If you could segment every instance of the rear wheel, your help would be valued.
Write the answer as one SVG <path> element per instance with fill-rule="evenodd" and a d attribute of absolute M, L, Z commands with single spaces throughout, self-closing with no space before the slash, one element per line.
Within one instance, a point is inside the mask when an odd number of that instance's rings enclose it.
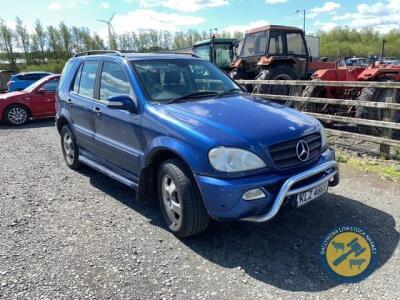
<path fill-rule="evenodd" d="M 168 227 L 173 233 L 179 237 L 187 237 L 202 232 L 207 228 L 210 219 L 192 176 L 186 166 L 179 159 L 172 159 L 164 162 L 159 168 L 157 181 L 160 207 L 164 218 Z"/>
<path fill-rule="evenodd" d="M 78 159 L 79 157 L 79 149 L 76 141 L 74 135 L 73 135 L 71 130 L 68 125 L 66 125 L 62 128 L 61 133 L 61 145 L 64 159 L 68 167 L 72 169 L 76 169 L 80 167 L 80 163 Z"/>
<path fill-rule="evenodd" d="M 25 107 L 21 105 L 10 105 L 5 111 L 4 115 L 4 119 L 7 124 L 15 126 L 22 125 L 26 124 L 29 120 L 30 114 L 29 110 Z"/>
<path fill-rule="evenodd" d="M 361 101 L 389 102 L 392 102 L 393 92 L 391 89 L 364 88 L 363 88 L 360 95 L 357 99 Z M 383 121 L 384 114 L 384 110 L 379 108 L 371 108 L 359 107 L 356 111 L 356 118 L 370 119 L 373 120 Z M 378 136 L 381 136 L 382 131 L 380 128 L 362 125 L 358 125 L 358 127 L 362 133 L 367 134 Z M 392 115 L 391 122 L 400 122 L 400 111 L 395 111 Z M 396 99 L 395 103 L 400 103 L 400 95 L 397 91 Z"/>
<path fill-rule="evenodd" d="M 292 67 L 283 65 L 284 66 L 274 66 L 267 70 L 262 70 L 257 76 L 254 80 L 294 80 L 298 78 L 295 71 Z M 295 90 L 293 86 L 289 85 L 268 85 L 256 84 L 253 89 L 253 93 L 263 94 L 284 95 L 292 96 L 295 94 Z M 293 107 L 293 100 L 282 101 L 281 103 L 286 106 Z"/>

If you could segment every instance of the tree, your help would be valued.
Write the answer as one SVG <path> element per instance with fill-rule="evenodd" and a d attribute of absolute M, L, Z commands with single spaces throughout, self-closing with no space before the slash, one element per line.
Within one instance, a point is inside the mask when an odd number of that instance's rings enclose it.
<path fill-rule="evenodd" d="M 35 33 L 33 36 L 34 41 L 37 45 L 39 50 L 41 53 L 41 57 L 43 62 L 45 62 L 45 53 L 46 38 L 46 34 L 40 20 L 36 20 L 34 29 Z"/>
<path fill-rule="evenodd" d="M 16 59 L 13 47 L 13 40 L 14 34 L 11 28 L 8 27 L 4 20 L 0 18 L 0 49 L 4 52 L 5 52 L 8 62 L 9 61 L 11 68 L 15 68 L 16 66 Z"/>
<path fill-rule="evenodd" d="M 71 54 L 71 52 L 72 36 L 71 31 L 66 25 L 64 22 L 61 22 L 59 26 L 59 33 L 61 37 L 62 44 L 68 58 Z"/>
<path fill-rule="evenodd" d="M 29 64 L 30 62 L 29 58 L 30 46 L 30 37 L 28 32 L 26 26 L 23 25 L 23 21 L 18 17 L 16 19 L 16 34 L 19 48 L 20 47 L 24 51 L 24 55 L 26 63 Z"/>
<path fill-rule="evenodd" d="M 51 51 L 53 53 L 53 57 L 56 58 L 59 56 L 60 52 L 61 44 L 60 40 L 61 40 L 60 34 L 56 28 L 51 25 L 47 27 L 47 34 L 49 47 L 50 53 Z"/>

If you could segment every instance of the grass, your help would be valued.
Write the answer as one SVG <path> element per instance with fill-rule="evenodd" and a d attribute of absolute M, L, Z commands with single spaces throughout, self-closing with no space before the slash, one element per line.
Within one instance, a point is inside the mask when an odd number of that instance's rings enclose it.
<path fill-rule="evenodd" d="M 366 172 L 376 174 L 386 179 L 394 181 L 400 181 L 400 164 L 393 161 L 381 159 L 363 158 L 343 152 L 343 151 L 336 149 L 336 158 L 339 163 L 344 164 L 350 167 Z"/>

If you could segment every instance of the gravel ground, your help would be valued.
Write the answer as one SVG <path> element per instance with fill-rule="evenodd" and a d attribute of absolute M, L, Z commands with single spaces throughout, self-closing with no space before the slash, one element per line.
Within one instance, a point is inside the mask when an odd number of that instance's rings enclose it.
<path fill-rule="evenodd" d="M 0 128 L 0 299 L 112 298 L 117 299 L 273 299 L 277 298 L 382 299 L 400 299 L 400 255 L 399 250 L 400 184 L 382 180 L 378 177 L 343 168 L 341 184 L 320 200 L 300 210 L 285 209 L 271 222 L 263 224 L 213 222 L 205 234 L 181 241 L 165 230 L 159 211 L 154 202 L 135 202 L 132 190 L 88 168 L 75 172 L 67 168 L 62 159 L 58 135 L 51 121 L 41 121 L 22 128 Z M 338 224 L 361 225 L 369 231 L 379 248 L 379 260 L 377 269 L 370 277 L 358 284 L 340 285 L 326 276 L 319 260 L 318 252 L 322 236 Z"/>

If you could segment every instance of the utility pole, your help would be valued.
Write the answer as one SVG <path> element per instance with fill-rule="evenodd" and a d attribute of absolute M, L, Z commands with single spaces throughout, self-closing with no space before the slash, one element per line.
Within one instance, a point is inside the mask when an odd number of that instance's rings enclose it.
<path fill-rule="evenodd" d="M 385 44 L 386 42 L 383 38 L 382 42 L 381 55 L 382 60 L 383 59 L 385 55 L 384 56 L 385 52 Z"/>
<path fill-rule="evenodd" d="M 303 29 L 305 35 L 306 32 L 306 11 L 305 9 L 299 10 L 298 8 L 295 13 L 299 14 L 301 11 L 303 14 Z"/>

